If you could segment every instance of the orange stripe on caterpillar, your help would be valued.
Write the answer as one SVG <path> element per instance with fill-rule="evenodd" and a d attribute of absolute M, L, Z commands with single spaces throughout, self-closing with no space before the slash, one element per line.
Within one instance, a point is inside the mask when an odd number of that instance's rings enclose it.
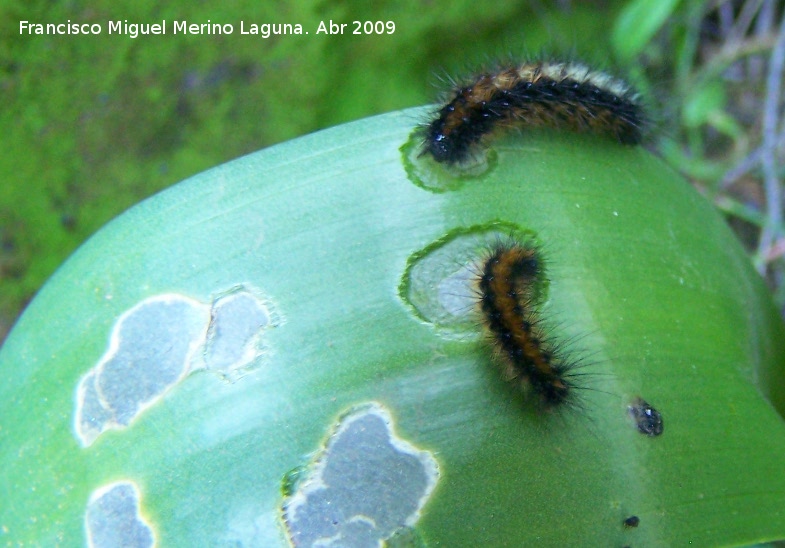
<path fill-rule="evenodd" d="M 575 387 L 571 373 L 576 367 L 545 334 L 536 309 L 535 287 L 544 277 L 542 262 L 537 249 L 531 245 L 510 241 L 500 241 L 488 252 L 479 265 L 476 282 L 479 307 L 488 336 L 505 368 L 505 375 L 508 379 L 530 384 L 534 392 L 538 394 L 547 408 L 557 406 L 569 400 Z"/>

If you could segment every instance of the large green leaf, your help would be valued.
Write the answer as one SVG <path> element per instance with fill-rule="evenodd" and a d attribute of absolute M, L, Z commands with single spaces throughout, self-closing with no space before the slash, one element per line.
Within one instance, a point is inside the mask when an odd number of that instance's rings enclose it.
<path fill-rule="evenodd" d="M 647 151 L 588 136 L 534 132 L 496 141 L 484 173 L 458 177 L 419 156 L 410 131 L 425 112 L 412 110 L 359 121 L 264 150 L 203 173 L 138 205 L 100 231 L 71 258 L 35 298 L 0 352 L 0 496 L 0 539 L 10 543 L 78 545 L 90 529 L 97 543 L 121 533 L 163 545 L 273 545 L 284 540 L 281 510 L 286 495 L 300 540 L 315 532 L 375 539 L 394 535 L 393 544 L 493 545 L 535 542 L 552 545 L 729 545 L 785 538 L 785 440 L 783 380 L 785 332 L 765 289 L 723 221 L 693 189 Z M 547 413 L 502 379 L 472 313 L 472 288 L 460 280 L 484 241 L 526 234 L 542 246 L 549 276 L 542 312 L 554 337 L 582 361 L 580 407 Z M 653 438 L 637 432 L 627 408 L 639 396 L 661 411 L 665 433 Z M 633 514 L 641 520 L 636 528 L 622 525 Z"/>

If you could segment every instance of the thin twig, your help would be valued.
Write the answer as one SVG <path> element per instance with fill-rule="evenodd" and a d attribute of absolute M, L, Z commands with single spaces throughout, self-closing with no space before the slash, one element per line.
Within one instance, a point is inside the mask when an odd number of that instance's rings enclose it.
<path fill-rule="evenodd" d="M 767 262 L 771 262 L 785 255 L 785 238 L 778 238 L 768 250 L 766 258 Z"/>
<path fill-rule="evenodd" d="M 743 159 L 737 163 L 723 175 L 720 184 L 720 188 L 725 188 L 742 177 L 748 174 L 760 166 L 763 153 L 763 146 L 752 151 Z M 777 139 L 777 148 L 785 147 L 785 118 L 783 121 L 783 127 Z"/>
<path fill-rule="evenodd" d="M 744 4 L 739 14 L 733 27 L 731 28 L 724 46 L 727 49 L 735 49 L 748 33 L 749 29 L 756 14 L 760 8 L 762 0 L 747 0 Z"/>
<path fill-rule="evenodd" d="M 763 122 L 763 143 L 761 160 L 763 169 L 766 204 L 767 221 L 761 233 L 757 249 L 758 262 L 757 267 L 761 274 L 765 274 L 767 264 L 765 259 L 774 241 L 776 228 L 782 223 L 782 188 L 777 176 L 776 164 L 778 116 L 783 75 L 785 68 L 785 13 L 783 13 L 777 41 L 771 55 L 767 80 Z"/>

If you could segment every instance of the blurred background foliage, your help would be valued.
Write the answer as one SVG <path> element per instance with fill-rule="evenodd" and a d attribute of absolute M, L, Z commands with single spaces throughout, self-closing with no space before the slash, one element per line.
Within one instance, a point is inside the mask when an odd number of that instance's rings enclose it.
<path fill-rule="evenodd" d="M 0 341 L 38 288 L 81 242 L 122 211 L 159 190 L 206 169 L 281 141 L 362 117 L 434 101 L 452 78 L 498 58 L 519 58 L 543 52 L 563 52 L 607 66 L 624 66 L 651 102 L 658 126 L 648 146 L 685 174 L 726 215 L 774 292 L 781 310 L 785 304 L 781 183 L 785 169 L 782 78 L 785 38 L 782 0 L 715 0 L 501 1 L 488 3 L 460 0 L 362 2 L 329 0 L 200 2 L 1 0 L 0 5 L 0 205 Z M 18 32 L 19 21 L 101 23 L 102 35 L 28 36 Z M 355 36 L 350 23 L 344 35 L 315 35 L 320 20 L 344 23 L 355 21 L 394 21 L 394 34 Z M 299 23 L 310 35 L 263 37 L 239 34 L 240 23 Z M 169 22 L 166 36 L 107 35 L 108 20 L 144 23 Z M 232 23 L 236 31 L 230 35 L 171 35 L 173 21 Z"/>

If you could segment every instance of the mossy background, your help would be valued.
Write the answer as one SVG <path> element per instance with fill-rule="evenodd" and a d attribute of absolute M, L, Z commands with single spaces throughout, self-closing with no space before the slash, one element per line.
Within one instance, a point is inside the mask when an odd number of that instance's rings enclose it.
<path fill-rule="evenodd" d="M 487 4 L 465 1 L 363 3 L 302 0 L 295 2 L 170 3 L 117 1 L 58 2 L 5 0 L 0 6 L 0 125 L 3 129 L 0 172 L 0 342 L 37 289 L 81 242 L 125 209 L 161 189 L 215 165 L 284 140 L 361 117 L 434 101 L 438 93 L 438 75 L 458 72 L 501 53 L 537 50 L 553 43 L 570 48 L 586 43 L 600 51 L 608 48 L 607 25 L 624 2 L 569 4 L 507 1 Z M 315 35 L 320 20 L 339 22 L 391 20 L 397 25 L 393 35 L 343 36 Z M 102 35 L 20 36 L 19 21 L 63 22 L 101 23 Z M 262 37 L 238 34 L 240 20 L 250 23 L 300 23 L 310 35 Z M 108 21 L 125 20 L 141 23 L 170 22 L 167 36 L 107 35 Z M 172 20 L 200 23 L 209 21 L 235 25 L 233 35 L 171 35 Z"/>

